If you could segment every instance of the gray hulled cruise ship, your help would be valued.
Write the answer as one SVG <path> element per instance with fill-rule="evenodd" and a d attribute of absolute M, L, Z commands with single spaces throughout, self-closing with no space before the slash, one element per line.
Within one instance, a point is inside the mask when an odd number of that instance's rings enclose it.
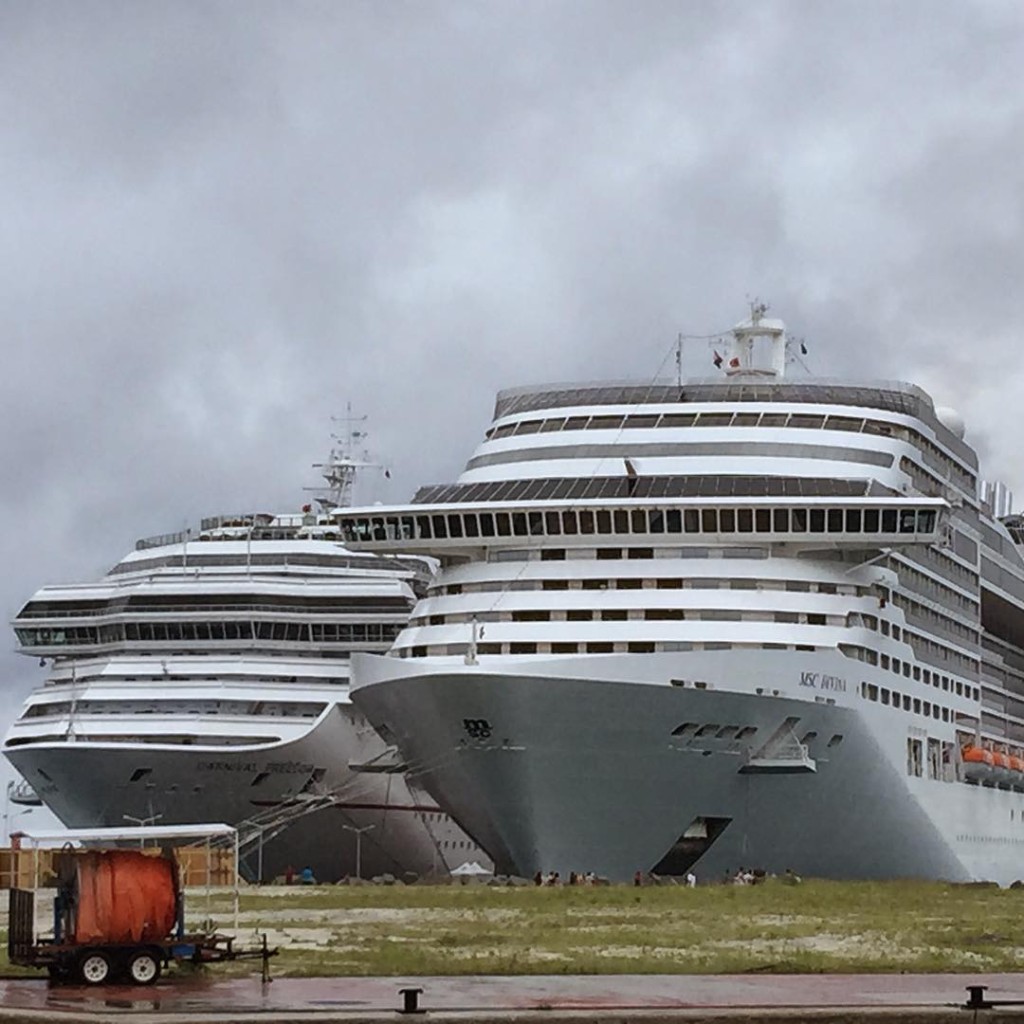
<path fill-rule="evenodd" d="M 119 826 L 127 820 L 173 824 L 220 821 L 240 825 L 246 845 L 248 874 L 265 878 L 309 866 L 320 880 L 360 873 L 440 873 L 483 854 L 425 792 L 408 783 L 392 753 L 349 699 L 349 659 L 353 651 L 387 651 L 431 577 L 433 564 L 422 558 L 382 558 L 345 551 L 328 514 L 307 505 L 302 513 L 221 515 L 205 519 L 199 530 L 143 540 L 99 581 L 42 587 L 20 611 L 14 623 L 21 651 L 48 664 L 47 680 L 32 692 L 4 740 L 3 752 L 46 805 L 69 827 Z M 331 510 L 347 502 L 358 460 L 336 448 L 322 468 L 329 488 L 320 503 Z"/>
<path fill-rule="evenodd" d="M 744 865 L 849 879 L 903 876 L 1010 881 L 1024 876 L 1024 529 L 1001 489 L 983 486 L 960 419 L 912 384 L 787 378 L 788 348 L 785 327 L 761 308 L 732 331 L 715 380 L 527 387 L 499 393 L 492 425 L 456 483 L 423 488 L 408 506 L 342 510 L 336 517 L 347 545 L 364 551 L 430 553 L 443 565 L 387 656 L 354 657 L 352 699 L 387 740 L 397 744 L 417 778 L 494 857 L 500 871 L 596 871 L 621 880 L 638 870 L 711 876 Z"/>

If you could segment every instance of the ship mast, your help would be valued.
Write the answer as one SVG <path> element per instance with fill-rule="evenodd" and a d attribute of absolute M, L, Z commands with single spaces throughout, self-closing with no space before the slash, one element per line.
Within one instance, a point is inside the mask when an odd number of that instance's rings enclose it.
<path fill-rule="evenodd" d="M 748 376 L 781 379 L 785 376 L 787 349 L 788 342 L 783 321 L 764 317 L 769 308 L 767 304 L 754 300 L 750 306 L 750 317 L 733 327 L 731 343 L 727 346 L 724 370 L 728 376 Z"/>
<path fill-rule="evenodd" d="M 343 427 L 331 432 L 331 447 L 327 460 L 323 463 L 316 463 L 312 466 L 320 471 L 327 487 L 304 488 L 315 493 L 315 499 L 323 511 L 351 506 L 355 479 L 359 468 L 380 467 L 371 461 L 365 448 L 359 450 L 365 442 L 367 434 L 364 428 L 368 416 L 353 416 L 351 402 L 348 402 L 345 417 L 332 417 L 332 422 Z"/>

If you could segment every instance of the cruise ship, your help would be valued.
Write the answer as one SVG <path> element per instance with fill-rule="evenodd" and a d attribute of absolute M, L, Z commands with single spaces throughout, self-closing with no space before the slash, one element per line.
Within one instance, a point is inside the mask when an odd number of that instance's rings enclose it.
<path fill-rule="evenodd" d="M 743 867 L 827 877 L 981 879 L 1007 884 L 1024 876 L 1024 519 L 1010 516 L 1006 489 L 983 484 L 960 417 L 910 383 L 854 383 L 787 373 L 795 357 L 783 325 L 760 306 L 723 338 L 714 360 L 720 376 L 692 381 L 534 386 L 499 393 L 492 423 L 456 483 L 422 488 L 409 505 L 341 510 L 335 518 L 352 550 L 432 554 L 442 566 L 388 654 L 354 656 L 352 699 L 383 736 L 399 748 L 413 775 L 508 872 L 592 871 L 621 881 L 638 871 L 715 878 Z"/>
<path fill-rule="evenodd" d="M 363 556 L 343 549 L 327 513 L 307 504 L 301 514 L 212 516 L 197 530 L 144 540 L 97 582 L 43 587 L 18 613 L 14 624 L 21 651 L 48 667 L 47 681 L 32 692 L 4 740 L 3 752 L 44 803 L 69 827 L 116 826 L 128 822 L 171 824 L 222 820 L 242 828 L 248 876 L 267 878 L 310 867 L 318 879 L 392 872 L 440 873 L 482 853 L 421 789 L 408 785 L 396 758 L 348 698 L 349 659 L 353 651 L 386 651 L 398 634 L 435 568 L 428 559 Z M 331 509 L 346 501 L 358 461 L 336 449 L 323 468 L 329 487 L 320 504 Z"/>

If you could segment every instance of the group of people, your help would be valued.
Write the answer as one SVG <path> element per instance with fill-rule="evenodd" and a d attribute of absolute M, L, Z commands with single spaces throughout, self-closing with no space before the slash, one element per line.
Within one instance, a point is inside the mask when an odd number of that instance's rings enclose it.
<path fill-rule="evenodd" d="M 535 886 L 559 886 L 563 884 L 560 873 L 556 871 L 545 874 L 538 870 L 535 874 L 533 879 Z M 571 886 L 584 885 L 597 885 L 597 875 L 593 872 L 579 873 L 572 871 L 566 883 Z"/>

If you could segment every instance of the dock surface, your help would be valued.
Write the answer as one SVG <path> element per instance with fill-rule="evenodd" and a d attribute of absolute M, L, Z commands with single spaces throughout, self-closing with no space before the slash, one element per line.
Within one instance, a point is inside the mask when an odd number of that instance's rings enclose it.
<path fill-rule="evenodd" d="M 257 977 L 221 979 L 212 974 L 201 978 L 168 976 L 152 987 L 112 986 L 108 987 L 52 986 L 43 978 L 0 980 L 0 1022 L 131 1020 L 135 1022 L 282 1022 L 286 1021 L 359 1022 L 442 1020 L 473 1022 L 557 1021 L 751 1021 L 935 1021 L 940 1019 L 1024 1021 L 1024 1006 L 975 1011 L 963 1010 L 968 985 L 987 985 L 987 1000 L 1024 1002 L 1024 974 L 854 975 L 655 975 L 373 978 L 280 978 L 264 986 Z M 402 1014 L 402 988 L 418 988 L 421 1015 Z"/>

